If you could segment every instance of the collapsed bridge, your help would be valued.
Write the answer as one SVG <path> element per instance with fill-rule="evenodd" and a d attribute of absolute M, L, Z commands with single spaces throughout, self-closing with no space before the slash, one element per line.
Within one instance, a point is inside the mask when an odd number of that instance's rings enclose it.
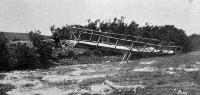
<path fill-rule="evenodd" d="M 182 51 L 182 47 L 180 46 L 175 46 L 174 44 L 162 45 L 158 44 L 161 42 L 158 39 L 144 38 L 138 36 L 134 36 L 122 34 L 113 33 L 87 29 L 81 28 L 76 28 L 72 27 L 70 32 L 71 38 L 70 36 L 70 41 L 74 42 L 76 47 L 89 48 L 95 48 L 112 51 L 119 52 L 125 55 L 124 56 L 122 60 L 122 61 L 127 60 L 129 60 L 130 56 L 136 53 L 146 54 L 163 55 L 169 55 L 180 54 Z"/>

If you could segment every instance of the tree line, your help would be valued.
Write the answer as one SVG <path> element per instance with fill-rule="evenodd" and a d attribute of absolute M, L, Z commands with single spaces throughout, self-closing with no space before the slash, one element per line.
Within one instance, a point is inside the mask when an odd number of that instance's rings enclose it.
<path fill-rule="evenodd" d="M 192 50 L 193 49 L 190 43 L 191 43 L 190 37 L 186 35 L 185 31 L 181 29 L 179 29 L 173 25 L 164 25 L 160 26 L 156 25 L 151 25 L 148 23 L 147 23 L 143 26 L 141 26 L 134 21 L 133 21 L 129 24 L 125 23 L 124 21 L 125 17 L 120 17 L 122 18 L 114 18 L 113 21 L 109 20 L 110 21 L 101 21 L 98 19 L 92 22 L 89 18 L 88 20 L 88 24 L 84 26 L 80 25 L 68 25 L 60 27 L 51 26 L 50 30 L 51 30 L 53 35 L 52 35 L 55 40 L 62 39 L 69 39 L 70 37 L 70 27 L 74 27 L 85 28 L 93 30 L 98 30 L 104 32 L 116 33 L 121 34 L 136 36 L 147 38 L 157 39 L 160 40 L 159 44 L 162 45 L 169 45 L 170 42 L 172 45 L 181 46 L 183 47 L 183 52 L 188 52 Z"/>
<path fill-rule="evenodd" d="M 124 22 L 124 17 L 119 18 L 121 19 L 116 18 L 115 17 L 113 21 L 105 21 L 95 20 L 93 23 L 89 18 L 88 23 L 88 24 L 84 26 L 80 25 L 66 25 L 62 27 L 55 27 L 54 25 L 50 27 L 50 32 L 51 30 L 52 34 L 51 38 L 54 39 L 54 42 L 46 40 L 44 36 L 43 35 L 42 36 L 40 31 L 36 30 L 37 31 L 30 31 L 28 35 L 29 35 L 30 41 L 22 41 L 16 40 L 18 41 L 9 42 L 4 33 L 0 31 L 0 70 L 26 69 L 44 68 L 48 67 L 52 65 L 52 60 L 54 60 L 53 55 L 52 53 L 55 48 L 59 48 L 61 46 L 60 41 L 60 40 L 65 39 L 70 39 L 70 35 L 71 27 L 76 27 L 83 28 L 105 32 L 124 34 L 129 35 L 142 37 L 147 38 L 151 38 L 160 40 L 159 44 L 163 45 L 167 45 L 172 42 L 174 42 L 173 44 L 178 46 L 182 46 L 183 48 L 183 52 L 189 52 L 193 50 L 200 50 L 200 35 L 196 34 L 193 34 L 189 36 L 187 36 L 184 30 L 176 28 L 174 25 L 165 25 L 161 26 L 153 25 L 146 23 L 145 26 L 140 26 L 136 22 L 132 21 L 130 25 Z"/>

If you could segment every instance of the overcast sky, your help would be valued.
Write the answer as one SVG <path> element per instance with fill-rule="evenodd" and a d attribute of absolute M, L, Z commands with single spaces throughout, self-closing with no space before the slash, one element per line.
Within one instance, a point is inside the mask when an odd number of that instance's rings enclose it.
<path fill-rule="evenodd" d="M 129 23 L 132 21 L 136 21 L 138 24 L 143 25 L 147 22 L 153 25 L 161 25 L 170 24 L 182 29 L 185 30 L 188 35 L 194 33 L 200 34 L 200 0 L 0 0 L 0 31 L 17 32 L 27 32 L 31 30 L 38 29 L 42 31 L 42 34 L 50 35 L 49 27 L 52 25 L 61 26 L 68 24 L 86 24 L 89 18 L 92 20 L 99 19 L 103 20 L 108 19 L 112 19 L 115 17 L 126 16 L 125 22 Z"/>

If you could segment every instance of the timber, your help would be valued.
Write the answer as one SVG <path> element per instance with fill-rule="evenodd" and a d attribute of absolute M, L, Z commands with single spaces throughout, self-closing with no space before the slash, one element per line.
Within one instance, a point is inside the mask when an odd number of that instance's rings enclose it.
<path fill-rule="evenodd" d="M 146 54 L 153 55 L 165 55 L 180 54 L 182 51 L 182 47 L 180 46 L 170 45 L 164 46 L 166 45 L 159 45 L 160 40 L 156 39 L 147 38 L 143 38 L 141 37 L 128 35 L 113 33 L 99 31 L 81 28 L 76 28 L 72 27 L 72 31 L 70 31 L 71 35 L 70 40 L 76 42 L 76 46 L 78 47 L 91 48 L 97 47 L 100 49 L 106 49 L 108 50 L 121 52 L 124 56 L 122 60 L 122 62 L 126 60 L 126 61 L 129 60 L 130 56 L 131 56 L 136 53 Z M 130 39 L 125 39 L 129 37 Z M 105 40 L 106 38 L 106 42 Z M 75 37 L 72 37 L 73 36 Z"/>

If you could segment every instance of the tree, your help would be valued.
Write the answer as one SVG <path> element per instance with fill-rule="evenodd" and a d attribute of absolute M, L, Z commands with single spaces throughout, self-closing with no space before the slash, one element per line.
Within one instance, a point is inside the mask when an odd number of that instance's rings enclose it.
<path fill-rule="evenodd" d="M 53 25 L 50 27 L 50 31 L 52 32 L 52 37 L 54 40 L 56 47 L 59 47 L 60 45 L 60 35 L 59 34 L 60 28 L 57 28 L 56 30 L 55 25 Z"/>
<path fill-rule="evenodd" d="M 137 33 L 138 31 L 137 32 L 138 28 L 139 24 L 138 24 L 134 21 L 131 22 L 131 23 L 127 28 L 126 34 L 136 36 L 139 34 Z"/>
<path fill-rule="evenodd" d="M 193 34 L 189 36 L 191 49 L 194 50 L 200 50 L 200 35 L 194 34 Z"/>
<path fill-rule="evenodd" d="M 114 18 L 112 22 L 111 22 L 110 18 L 108 21 L 100 21 L 98 18 L 95 22 L 91 22 L 90 18 L 89 20 L 88 18 L 88 25 L 84 26 L 78 25 L 73 25 L 71 26 L 80 27 L 85 27 L 92 30 L 97 30 L 97 22 L 100 22 L 100 30 L 103 32 L 108 32 L 113 33 L 124 34 L 128 35 L 137 36 L 145 38 L 149 38 L 156 39 L 160 40 L 160 42 L 156 42 L 156 44 L 166 45 L 170 45 L 170 43 L 177 43 L 174 45 L 181 46 L 184 48 L 183 51 L 186 52 L 190 51 L 190 40 L 186 34 L 184 30 L 176 28 L 174 25 L 169 25 L 157 26 L 151 25 L 148 23 L 145 24 L 145 26 L 140 26 L 134 21 L 130 22 L 132 23 L 128 25 L 124 22 L 125 17 L 121 17 L 120 19 L 116 18 Z M 69 35 L 65 32 L 71 30 L 70 28 L 64 27 L 55 29 L 54 26 L 50 29 L 53 31 L 57 31 L 56 30 L 60 31 L 57 33 L 64 35 Z M 111 35 L 118 38 L 120 37 L 124 39 L 129 39 L 129 37 L 122 36 L 118 35 Z M 115 40 L 111 41 L 113 40 L 111 38 L 110 42 L 115 42 Z M 81 36 L 84 38 L 89 38 L 86 36 Z M 63 37 L 63 38 L 67 39 L 64 37 Z M 54 35 L 56 35 L 55 33 Z"/>
<path fill-rule="evenodd" d="M 36 53 L 40 54 L 39 55 L 40 66 L 42 67 L 46 67 L 50 66 L 51 62 L 50 64 L 49 60 L 51 57 L 52 53 L 53 49 L 52 51 L 53 44 L 50 42 L 45 41 L 43 36 L 39 34 L 42 33 L 38 30 L 34 32 L 33 31 L 29 32 L 29 36 L 31 41 L 33 44 L 33 45 L 36 49 Z"/>
<path fill-rule="evenodd" d="M 4 33 L 2 32 L 0 32 L 0 70 L 5 70 L 9 69 L 8 56 L 8 49 L 6 43 L 7 45 L 7 38 L 6 38 Z"/>

